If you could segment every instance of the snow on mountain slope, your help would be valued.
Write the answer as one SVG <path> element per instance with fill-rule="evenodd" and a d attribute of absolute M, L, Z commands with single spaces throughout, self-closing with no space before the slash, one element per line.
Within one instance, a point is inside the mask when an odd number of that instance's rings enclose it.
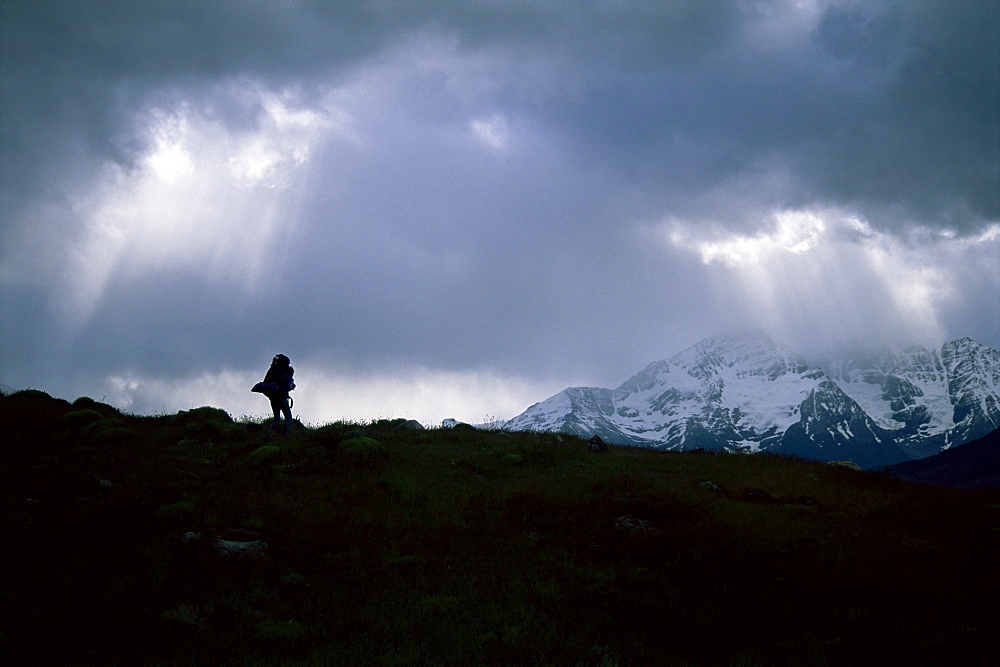
<path fill-rule="evenodd" d="M 941 351 L 942 364 L 949 370 L 949 392 L 954 409 L 953 418 L 961 443 L 978 438 L 1000 427 L 1000 352 L 979 344 L 967 337 L 944 345 Z"/>
<path fill-rule="evenodd" d="M 622 430 L 643 439 L 657 440 L 656 434 L 668 431 L 673 435 L 664 443 L 672 449 L 686 444 L 688 427 L 701 426 L 718 435 L 735 447 L 756 450 L 767 436 L 784 430 L 798 419 L 798 407 L 821 377 L 814 371 L 794 361 L 786 351 L 761 334 L 737 338 L 716 337 L 707 339 L 668 360 L 654 363 L 615 390 L 616 422 Z"/>
<path fill-rule="evenodd" d="M 885 351 L 875 354 L 858 353 L 830 358 L 824 365 L 843 390 L 863 407 L 881 428 L 894 432 L 902 439 L 923 440 L 936 445 L 938 450 L 974 439 L 1000 426 L 1000 352 L 965 338 L 944 344 L 941 348 L 931 351 L 918 347 L 909 347 L 897 354 Z"/>
<path fill-rule="evenodd" d="M 954 426 L 952 417 L 953 411 L 948 386 L 948 370 L 942 365 L 939 351 L 931 352 L 919 347 L 907 347 L 900 355 L 885 351 L 875 354 L 863 352 L 830 357 L 825 362 L 821 362 L 831 376 L 846 393 L 859 403 L 880 427 L 890 430 L 904 429 L 911 422 L 925 435 L 932 435 L 946 431 Z"/>
<path fill-rule="evenodd" d="M 506 424 L 513 430 L 567 430 L 578 434 L 598 435 L 613 442 L 677 449 L 699 446 L 714 449 L 741 449 L 755 451 L 772 442 L 793 423 L 798 421 L 799 406 L 823 377 L 822 372 L 795 361 L 788 352 L 762 334 L 736 338 L 720 337 L 709 338 L 669 359 L 653 363 L 613 391 L 594 388 L 571 388 L 531 408 Z"/>
<path fill-rule="evenodd" d="M 926 456 L 952 445 L 964 443 L 996 428 L 1000 422 L 1000 353 L 968 339 L 950 342 L 933 352 L 914 346 L 897 353 L 867 351 L 827 356 L 822 362 L 804 363 L 763 334 L 708 338 L 669 359 L 654 362 L 614 390 L 582 387 L 570 388 L 532 407 L 506 424 L 510 430 L 564 431 L 587 437 L 598 435 L 610 442 L 673 449 L 705 449 L 753 452 L 771 450 L 824 459 L 853 458 L 871 467 Z"/>

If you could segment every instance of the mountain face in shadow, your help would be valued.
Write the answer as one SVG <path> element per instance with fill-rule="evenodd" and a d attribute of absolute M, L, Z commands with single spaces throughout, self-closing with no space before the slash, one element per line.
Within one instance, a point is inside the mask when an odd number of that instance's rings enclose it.
<path fill-rule="evenodd" d="M 970 489 L 975 488 L 1000 488 L 1000 428 L 987 435 L 967 444 L 949 449 L 924 459 L 905 462 L 889 467 L 888 471 L 890 475 L 913 482 Z"/>

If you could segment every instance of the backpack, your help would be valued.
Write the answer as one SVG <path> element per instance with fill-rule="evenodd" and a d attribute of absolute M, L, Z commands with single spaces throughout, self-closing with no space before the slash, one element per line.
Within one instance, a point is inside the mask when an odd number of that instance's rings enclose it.
<path fill-rule="evenodd" d="M 294 370 L 291 366 L 288 366 L 286 371 L 280 375 L 277 375 L 274 368 L 270 369 L 265 377 L 264 381 L 256 383 L 250 391 L 264 394 L 269 398 L 278 398 L 287 396 L 289 391 L 294 390 L 296 386 L 293 378 Z"/>

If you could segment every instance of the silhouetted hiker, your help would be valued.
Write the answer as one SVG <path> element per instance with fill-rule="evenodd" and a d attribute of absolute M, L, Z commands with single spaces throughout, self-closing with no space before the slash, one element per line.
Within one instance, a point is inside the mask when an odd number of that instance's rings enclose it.
<path fill-rule="evenodd" d="M 296 388 L 293 378 L 294 370 L 290 365 L 289 357 L 279 353 L 273 359 L 263 381 L 255 385 L 251 391 L 262 393 L 269 398 L 274 416 L 274 420 L 268 429 L 268 435 L 272 435 L 277 429 L 281 422 L 281 417 L 283 414 L 285 419 L 282 433 L 286 438 L 291 434 L 292 416 L 291 412 L 292 400 L 288 392 Z"/>

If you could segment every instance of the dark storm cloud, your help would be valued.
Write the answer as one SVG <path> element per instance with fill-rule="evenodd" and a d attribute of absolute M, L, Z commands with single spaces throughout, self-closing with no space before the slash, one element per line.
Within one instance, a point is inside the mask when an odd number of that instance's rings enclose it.
<path fill-rule="evenodd" d="M 886 216 L 892 209 L 920 224 L 934 224 L 945 216 L 949 225 L 968 228 L 997 217 L 997 184 L 998 12 L 994 2 L 816 3 L 817 18 L 797 28 L 791 3 L 544 3 L 45 3 L 6 3 L 4 22 L 4 153 L 14 155 L 20 168 L 3 172 L 23 192 L 37 186 L 64 150 L 81 159 L 95 153 L 127 162 L 137 149 L 128 111 L 155 90 L 244 75 L 308 86 L 378 52 L 388 43 L 428 30 L 455 36 L 466 51 L 481 49 L 505 59 L 513 74 L 493 93 L 502 103 L 547 125 L 585 155 L 636 177 L 675 183 L 680 195 L 755 168 L 759 161 L 780 152 L 796 176 L 794 191 L 773 193 L 784 198 L 814 197 L 866 206 Z"/>
<path fill-rule="evenodd" d="M 814 344 L 822 335 L 970 335 L 1000 345 L 995 301 L 1000 275 L 989 254 L 997 249 L 1000 80 L 1000 10 L 993 2 L 788 2 L 13 2 L 0 5 L 0 206 L 4 382 L 87 385 L 87 379 L 112 375 L 138 387 L 145 378 L 191 378 L 203 369 L 247 369 L 280 349 L 306 359 L 359 375 L 413 367 L 445 372 L 487 369 L 511 377 L 613 385 L 638 367 L 721 330 L 760 325 Z"/>
<path fill-rule="evenodd" d="M 823 186 L 823 192 L 842 201 L 866 201 L 901 209 L 918 222 L 933 221 L 965 230 L 1000 217 L 998 110 L 1000 106 L 1000 8 L 994 3 L 963 2 L 950 4 L 909 3 L 879 16 L 866 16 L 862 6 L 831 9 L 819 26 L 819 39 L 829 53 L 861 76 L 890 75 L 878 88 L 868 87 L 861 113 L 849 123 L 839 123 L 824 150 L 826 159 L 811 164 L 810 176 Z"/>
<path fill-rule="evenodd" d="M 297 3 L 165 2 L 138 3 L 85 1 L 81 2 L 4 2 L 1 25 L 4 65 L 0 73 L 4 98 L 3 153 L 11 157 L 3 171 L 6 205 L 15 205 L 40 190 L 39 197 L 57 189 L 55 183 L 74 182 L 73 171 L 91 160 L 111 159 L 128 165 L 144 147 L 136 144 L 133 110 L 148 102 L 148 95 L 181 87 L 196 87 L 208 81 L 248 74 L 258 77 L 276 76 L 308 81 L 316 72 L 379 48 L 378 35 L 365 32 L 365 18 L 345 11 L 341 21 L 317 23 L 309 6 Z M 240 119 L 227 115 L 227 122 L 238 123 Z"/>
<path fill-rule="evenodd" d="M 776 157 L 793 176 L 790 187 L 764 194 L 792 204 L 813 200 L 852 205 L 870 215 L 875 225 L 922 224 L 973 230 L 998 217 L 998 123 L 998 13 L 994 4 L 968 2 L 946 7 L 939 3 L 834 3 L 804 35 L 782 30 L 755 30 L 751 20 L 726 34 L 730 40 L 675 63 L 666 58 L 646 68 L 628 68 L 627 57 L 607 52 L 606 76 L 585 79 L 586 93 L 578 109 L 560 107 L 555 115 L 570 114 L 567 126 L 576 128 L 621 170 L 633 170 L 636 177 L 667 181 L 673 197 L 689 196 L 736 175 L 751 173 Z M 613 64 L 621 64 L 620 76 L 610 76 Z M 761 19 L 751 10 L 743 19 Z"/>

